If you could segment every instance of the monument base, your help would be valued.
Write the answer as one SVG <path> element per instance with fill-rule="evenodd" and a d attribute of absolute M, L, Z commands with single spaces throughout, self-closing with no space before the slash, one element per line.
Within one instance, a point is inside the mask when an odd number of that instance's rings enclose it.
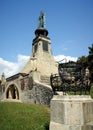
<path fill-rule="evenodd" d="M 87 95 L 72 95 L 70 96 L 66 95 L 68 96 L 60 95 L 55 95 L 51 101 L 51 117 L 50 126 L 50 130 L 93 130 L 93 99 L 91 99 L 91 97 Z"/>

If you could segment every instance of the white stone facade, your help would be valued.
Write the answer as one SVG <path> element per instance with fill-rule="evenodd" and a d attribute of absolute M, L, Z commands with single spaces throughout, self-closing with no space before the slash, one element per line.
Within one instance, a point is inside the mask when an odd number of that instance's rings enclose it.
<path fill-rule="evenodd" d="M 28 73 L 32 71 L 36 71 L 40 72 L 40 75 L 50 76 L 52 72 L 53 74 L 58 73 L 58 68 L 57 63 L 54 59 L 53 54 L 52 56 L 51 41 L 49 38 L 41 36 L 39 36 L 34 42 L 33 46 L 32 47 L 32 54 L 28 62 L 24 68 L 22 69 L 21 73 Z M 43 48 L 43 42 L 47 42 L 48 46 L 48 51 L 44 51 Z M 37 49 L 35 53 L 35 45 L 37 45 Z"/>

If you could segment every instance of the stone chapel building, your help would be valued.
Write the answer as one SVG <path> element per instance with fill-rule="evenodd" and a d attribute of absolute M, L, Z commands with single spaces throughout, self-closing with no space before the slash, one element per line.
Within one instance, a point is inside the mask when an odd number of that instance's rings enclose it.
<path fill-rule="evenodd" d="M 50 77 L 51 73 L 53 74 L 58 73 L 58 70 L 57 63 L 54 59 L 52 52 L 51 45 L 51 40 L 48 36 L 48 31 L 45 27 L 45 15 L 42 11 L 41 13 L 38 20 L 38 27 L 35 31 L 35 37 L 32 42 L 32 53 L 29 60 L 22 70 L 19 73 L 7 78 L 5 78 L 4 72 L 2 75 L 0 82 L 0 101 L 5 100 L 11 99 L 15 99 L 19 100 L 23 102 L 40 104 L 47 105 L 51 104 L 50 103 L 50 101 L 53 95 L 52 90 L 50 84 Z"/>

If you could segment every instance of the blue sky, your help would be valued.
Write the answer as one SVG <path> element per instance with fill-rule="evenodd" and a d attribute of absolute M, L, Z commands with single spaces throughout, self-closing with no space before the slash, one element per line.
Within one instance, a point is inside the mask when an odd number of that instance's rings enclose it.
<path fill-rule="evenodd" d="M 51 38 L 53 55 L 58 56 L 62 55 L 72 57 L 80 57 L 84 55 L 88 55 L 88 47 L 92 45 L 93 41 L 93 0 L 0 0 L 0 54 L 1 62 L 7 62 L 13 64 L 17 64 L 20 60 L 20 55 L 22 60 L 22 56 L 29 56 L 31 55 L 32 43 L 33 38 L 35 38 L 34 32 L 38 25 L 38 18 L 40 14 L 41 11 L 44 11 L 46 14 L 46 28 L 48 29 L 49 33 L 49 37 Z M 5 68 L 0 66 L 1 67 L 0 72 L 2 72 Z"/>

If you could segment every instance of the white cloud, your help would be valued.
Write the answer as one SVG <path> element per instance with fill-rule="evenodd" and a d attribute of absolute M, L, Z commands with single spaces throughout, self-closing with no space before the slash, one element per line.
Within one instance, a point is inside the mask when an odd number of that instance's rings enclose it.
<path fill-rule="evenodd" d="M 20 72 L 21 70 L 27 62 L 29 58 L 29 56 L 19 55 L 18 56 L 18 61 L 17 62 L 13 62 L 7 61 L 1 58 L 0 59 L 0 77 L 4 71 L 5 74 L 7 78 L 8 77 Z"/>
<path fill-rule="evenodd" d="M 56 55 L 58 56 L 54 56 L 54 57 L 56 61 L 60 61 L 63 60 L 63 62 L 73 61 L 77 61 L 77 57 L 74 57 L 62 55 Z"/>
<path fill-rule="evenodd" d="M 8 77 L 9 77 L 20 72 L 27 62 L 29 60 L 30 56 L 21 55 L 17 55 L 19 56 L 16 58 L 18 58 L 17 62 L 13 62 L 7 61 L 2 58 L 0 58 L 0 77 L 4 71 L 5 74 L 7 78 Z M 70 60 L 71 61 L 76 61 L 77 59 L 77 57 L 66 56 L 62 55 L 57 55 L 59 56 L 54 56 L 55 60 L 58 61 L 65 59 L 68 61 Z"/>

